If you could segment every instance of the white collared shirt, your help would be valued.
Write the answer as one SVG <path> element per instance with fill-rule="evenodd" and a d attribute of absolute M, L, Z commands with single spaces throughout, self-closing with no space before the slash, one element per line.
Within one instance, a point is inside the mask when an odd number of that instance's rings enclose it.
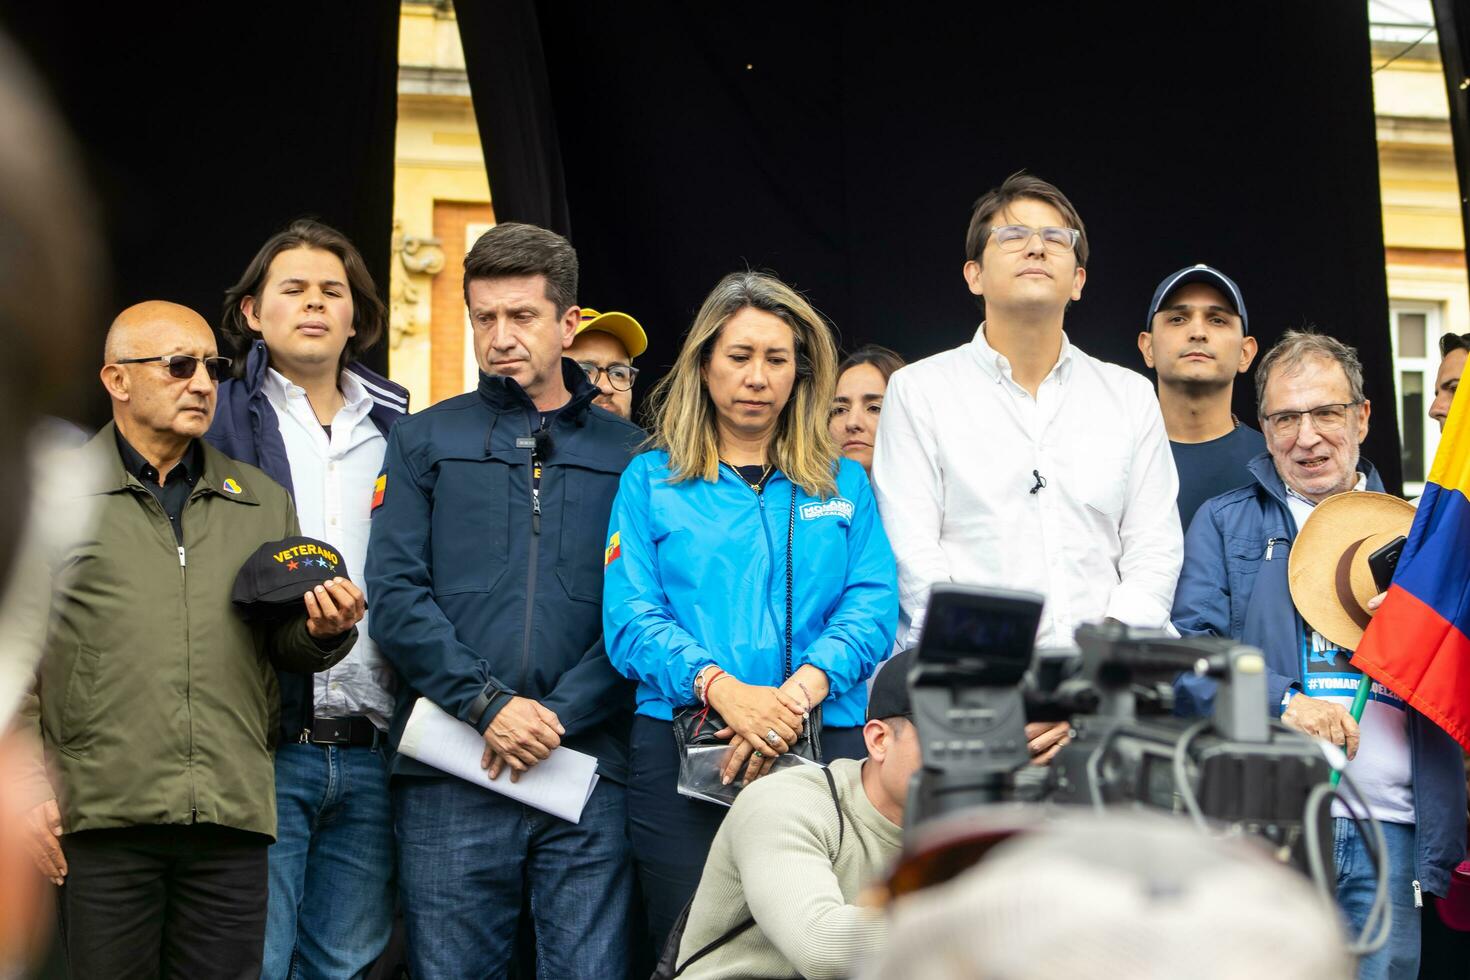
<path fill-rule="evenodd" d="M 982 323 L 972 342 L 902 368 L 889 381 L 877 434 L 872 478 L 883 521 L 897 559 L 906 646 L 915 645 L 932 584 L 950 582 L 1036 591 L 1046 597 L 1037 645 L 1071 645 L 1076 626 L 1110 616 L 1135 627 L 1167 628 L 1184 545 L 1177 513 L 1178 480 L 1156 396 L 1148 380 L 1133 371 L 1089 357 L 1063 337 L 1059 359 L 1033 396 L 1014 381 L 1008 360 L 988 345 Z"/>
<path fill-rule="evenodd" d="M 360 589 L 364 588 L 363 570 L 370 529 L 371 502 L 376 479 L 382 467 L 387 441 L 369 416 L 374 402 L 353 374 L 343 370 L 339 386 L 345 400 L 332 422 L 330 439 L 319 421 L 304 391 L 271 367 L 263 387 L 275 411 L 290 466 L 296 508 L 302 534 L 320 539 L 340 550 L 349 577 Z M 363 714 L 385 731 L 392 715 L 396 677 L 370 638 L 366 616 L 358 625 L 358 639 L 346 658 L 331 669 L 314 675 L 314 714 L 319 717 L 341 717 Z"/>

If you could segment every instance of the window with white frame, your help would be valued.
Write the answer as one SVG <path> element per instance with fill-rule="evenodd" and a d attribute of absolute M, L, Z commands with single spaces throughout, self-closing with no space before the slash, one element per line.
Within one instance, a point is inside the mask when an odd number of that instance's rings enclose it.
<path fill-rule="evenodd" d="M 1390 300 L 1391 334 L 1401 456 L 1405 494 L 1412 497 L 1421 494 L 1439 442 L 1439 428 L 1426 414 L 1434 396 L 1434 385 L 1438 367 L 1438 340 L 1443 330 L 1443 309 L 1440 303 Z"/>

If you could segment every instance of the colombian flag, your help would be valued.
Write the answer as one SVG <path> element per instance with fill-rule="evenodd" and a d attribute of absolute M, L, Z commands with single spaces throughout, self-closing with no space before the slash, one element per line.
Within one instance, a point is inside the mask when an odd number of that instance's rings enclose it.
<path fill-rule="evenodd" d="M 1418 510 L 1388 594 L 1374 616 L 1351 663 L 1388 687 L 1470 750 L 1470 496 L 1470 398 L 1455 399 Z"/>

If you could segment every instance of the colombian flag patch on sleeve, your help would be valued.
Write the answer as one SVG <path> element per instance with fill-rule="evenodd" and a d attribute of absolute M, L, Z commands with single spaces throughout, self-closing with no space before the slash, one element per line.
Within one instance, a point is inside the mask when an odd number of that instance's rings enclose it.
<path fill-rule="evenodd" d="M 382 504 L 384 497 L 386 485 L 386 472 L 378 476 L 374 484 L 374 491 L 371 503 L 370 511 L 375 511 Z"/>
<path fill-rule="evenodd" d="M 620 557 L 620 532 L 614 532 L 610 538 L 607 546 L 605 550 L 605 558 L 604 563 L 605 567 L 615 560 Z"/>

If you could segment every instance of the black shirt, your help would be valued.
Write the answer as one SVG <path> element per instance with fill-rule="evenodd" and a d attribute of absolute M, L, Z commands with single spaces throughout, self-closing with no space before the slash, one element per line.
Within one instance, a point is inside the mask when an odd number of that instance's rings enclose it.
<path fill-rule="evenodd" d="M 170 470 L 160 487 L 157 469 L 132 447 L 119 431 L 115 430 L 118 447 L 125 469 L 139 480 L 159 502 L 171 522 L 177 542 L 182 547 L 183 537 L 181 518 L 184 507 L 202 472 L 203 464 L 202 451 L 197 441 L 191 442 L 182 459 Z"/>
<path fill-rule="evenodd" d="M 1170 445 L 1179 476 L 1178 510 L 1185 532 L 1200 506 L 1210 498 L 1251 483 L 1253 478 L 1245 465 L 1253 458 L 1266 450 L 1265 440 L 1260 432 L 1241 423 L 1233 431 L 1222 437 L 1202 443 L 1183 443 L 1171 441 Z"/>

